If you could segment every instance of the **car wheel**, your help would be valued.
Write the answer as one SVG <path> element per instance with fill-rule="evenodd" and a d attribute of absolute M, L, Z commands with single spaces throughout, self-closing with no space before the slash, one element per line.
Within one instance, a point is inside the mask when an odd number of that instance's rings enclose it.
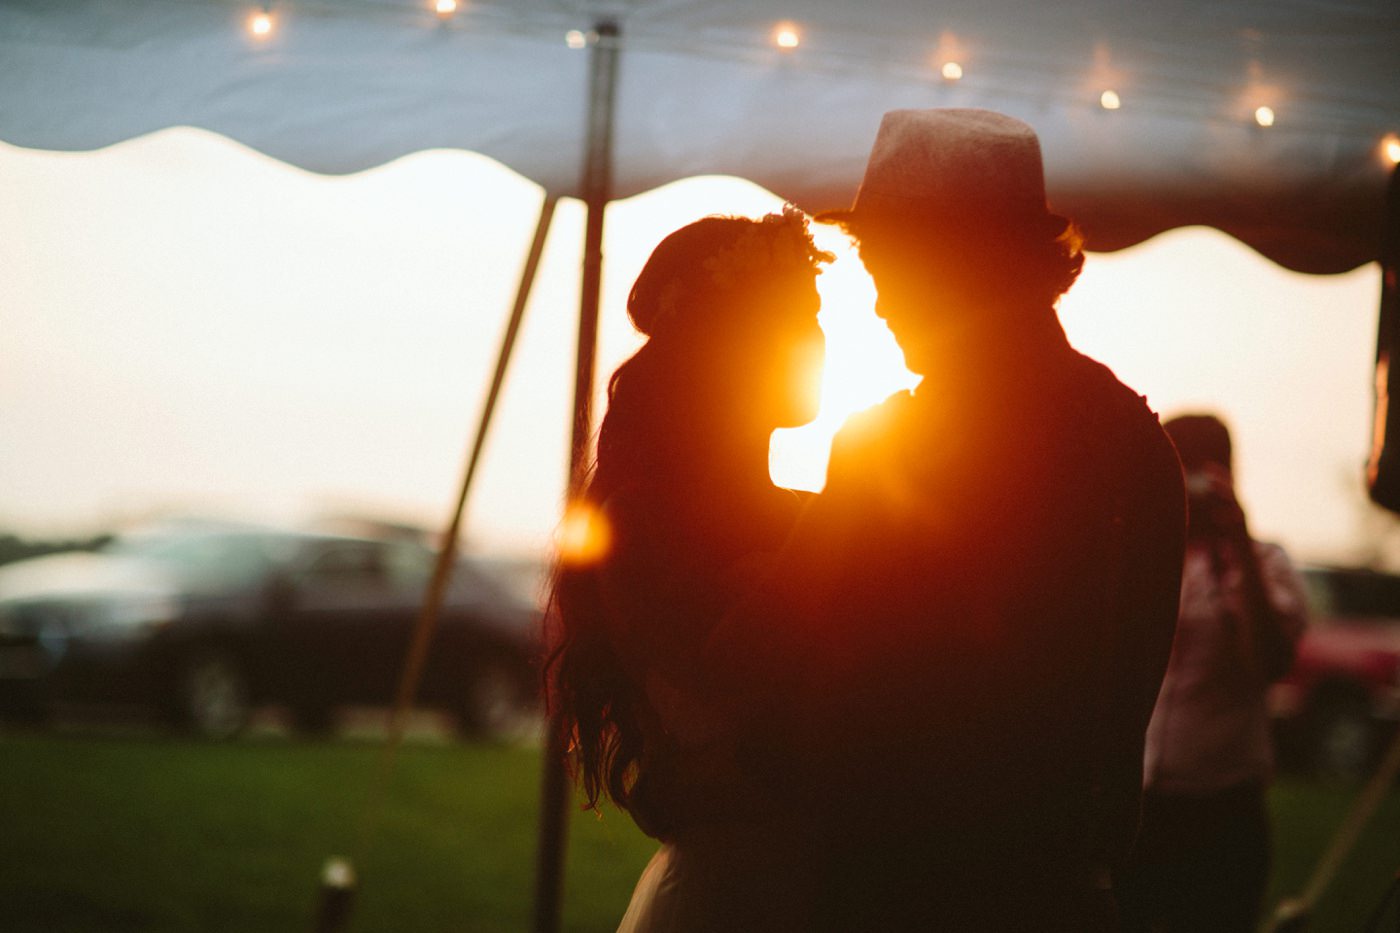
<path fill-rule="evenodd" d="M 49 725 L 53 716 L 52 709 L 45 698 L 37 697 L 26 697 L 13 703 L 0 706 L 0 723 L 28 728 L 37 728 Z"/>
<path fill-rule="evenodd" d="M 182 724 L 197 734 L 208 738 L 223 739 L 237 735 L 247 724 L 251 711 L 250 693 L 247 678 L 240 663 L 227 651 L 209 650 L 189 655 L 180 666 L 178 688 L 179 714 Z"/>
<path fill-rule="evenodd" d="M 527 682 L 528 678 L 515 666 L 501 660 L 492 660 L 475 666 L 466 686 L 466 696 L 458 715 L 459 731 L 464 735 L 502 740 L 523 738 L 535 722 L 535 697 Z"/>
<path fill-rule="evenodd" d="M 1377 732 L 1366 705 L 1358 701 L 1333 700 L 1319 710 L 1312 743 L 1315 768 L 1321 775 L 1351 779 L 1362 777 L 1367 773 L 1377 752 Z"/>
<path fill-rule="evenodd" d="M 334 713 L 331 707 L 323 703 L 305 702 L 291 706 L 292 727 L 300 734 L 316 737 L 325 737 L 333 731 L 334 721 Z"/>

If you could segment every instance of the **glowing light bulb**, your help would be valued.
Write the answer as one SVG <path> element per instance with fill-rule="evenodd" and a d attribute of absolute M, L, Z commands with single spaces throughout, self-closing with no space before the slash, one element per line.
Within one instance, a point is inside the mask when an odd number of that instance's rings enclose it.
<path fill-rule="evenodd" d="M 941 74 L 944 79 L 948 81 L 959 81 L 963 76 L 963 68 L 958 62 L 952 61 L 948 61 L 943 64 L 941 70 Z"/>
<path fill-rule="evenodd" d="M 1121 101 L 1119 95 L 1113 89 L 1105 89 L 1100 96 L 1100 104 L 1103 109 L 1108 110 L 1118 110 L 1121 106 Z"/>
<path fill-rule="evenodd" d="M 1275 122 L 1275 114 L 1272 108 L 1265 106 L 1259 106 L 1254 113 L 1254 117 L 1257 124 L 1262 127 L 1272 127 Z"/>
<path fill-rule="evenodd" d="M 270 35 L 273 29 L 273 21 L 270 13 L 266 10 L 261 10 L 253 15 L 249 21 L 248 27 L 250 31 L 255 37 L 264 38 Z"/>
<path fill-rule="evenodd" d="M 791 24 L 780 24 L 775 31 L 773 41 L 779 48 L 788 50 L 797 48 L 800 44 L 801 38 L 795 26 Z"/>
<path fill-rule="evenodd" d="M 587 37 L 584 32 L 577 30 L 570 30 L 565 37 L 566 45 L 571 49 L 584 49 L 587 45 Z"/>
<path fill-rule="evenodd" d="M 1382 156 L 1387 163 L 1393 166 L 1400 165 L 1400 136 L 1392 132 L 1382 139 L 1381 146 L 1381 152 Z"/>
<path fill-rule="evenodd" d="M 458 9 L 458 4 L 457 0 L 436 0 L 435 5 L 435 10 L 438 15 L 444 17 L 452 16 Z"/>

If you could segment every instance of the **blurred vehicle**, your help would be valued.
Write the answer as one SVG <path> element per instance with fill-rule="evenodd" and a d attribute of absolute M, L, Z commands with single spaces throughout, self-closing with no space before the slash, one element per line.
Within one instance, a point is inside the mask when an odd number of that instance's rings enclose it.
<path fill-rule="evenodd" d="M 1269 698 L 1283 760 L 1332 774 L 1356 776 L 1371 766 L 1400 721 L 1400 577 L 1361 569 L 1310 567 L 1302 569 L 1308 590 L 1312 620 L 1299 645 L 1291 672 L 1271 689 Z"/>
<path fill-rule="evenodd" d="M 315 733 L 329 729 L 338 706 L 391 704 L 436 554 L 417 539 L 281 531 L 248 526 L 184 523 L 121 535 L 94 553 L 57 554 L 0 566 L 0 701 L 10 714 L 42 719 L 57 702 L 89 704 L 139 703 L 200 734 L 218 738 L 238 733 L 259 704 L 284 704 L 297 728 Z M 519 726 L 535 706 L 538 609 L 463 559 L 454 569 L 418 691 L 417 704 L 451 712 L 463 733 L 500 734 Z"/>

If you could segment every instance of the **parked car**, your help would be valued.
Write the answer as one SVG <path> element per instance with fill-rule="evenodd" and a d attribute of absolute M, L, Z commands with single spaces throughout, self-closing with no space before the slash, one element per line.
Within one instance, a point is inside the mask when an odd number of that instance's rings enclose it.
<path fill-rule="evenodd" d="M 0 695 L 10 713 L 42 718 L 55 702 L 142 704 L 201 734 L 223 738 L 241 731 L 256 705 L 284 704 L 298 728 L 326 731 L 338 706 L 391 704 L 436 554 L 419 541 L 187 523 L 118 536 L 97 552 L 51 555 L 0 567 Z M 455 567 L 423 673 L 418 702 L 450 712 L 465 733 L 498 732 L 514 726 L 535 706 L 538 608 L 489 577 L 464 559 Z"/>
<path fill-rule="evenodd" d="M 1299 643 L 1296 660 L 1288 676 L 1270 690 L 1270 707 L 1278 727 L 1279 745 L 1283 758 L 1334 774 L 1356 775 L 1365 771 L 1374 761 L 1400 720 L 1400 577 L 1361 569 L 1305 567 L 1312 622 Z"/>

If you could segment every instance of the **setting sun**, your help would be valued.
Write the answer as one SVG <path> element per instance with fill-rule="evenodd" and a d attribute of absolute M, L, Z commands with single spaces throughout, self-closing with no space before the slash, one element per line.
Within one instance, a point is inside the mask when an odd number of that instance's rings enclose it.
<path fill-rule="evenodd" d="M 775 432 L 770 459 L 770 473 L 775 483 L 788 488 L 820 490 L 824 484 L 831 439 L 850 415 L 876 404 L 896 392 L 914 387 L 919 379 L 904 366 L 903 356 L 885 324 L 875 313 L 875 288 L 850 238 L 834 226 L 814 225 L 812 230 L 819 247 L 837 255 L 817 281 L 823 304 L 819 319 L 826 336 L 826 360 L 821 384 L 822 398 L 818 416 L 810 425 Z"/>

